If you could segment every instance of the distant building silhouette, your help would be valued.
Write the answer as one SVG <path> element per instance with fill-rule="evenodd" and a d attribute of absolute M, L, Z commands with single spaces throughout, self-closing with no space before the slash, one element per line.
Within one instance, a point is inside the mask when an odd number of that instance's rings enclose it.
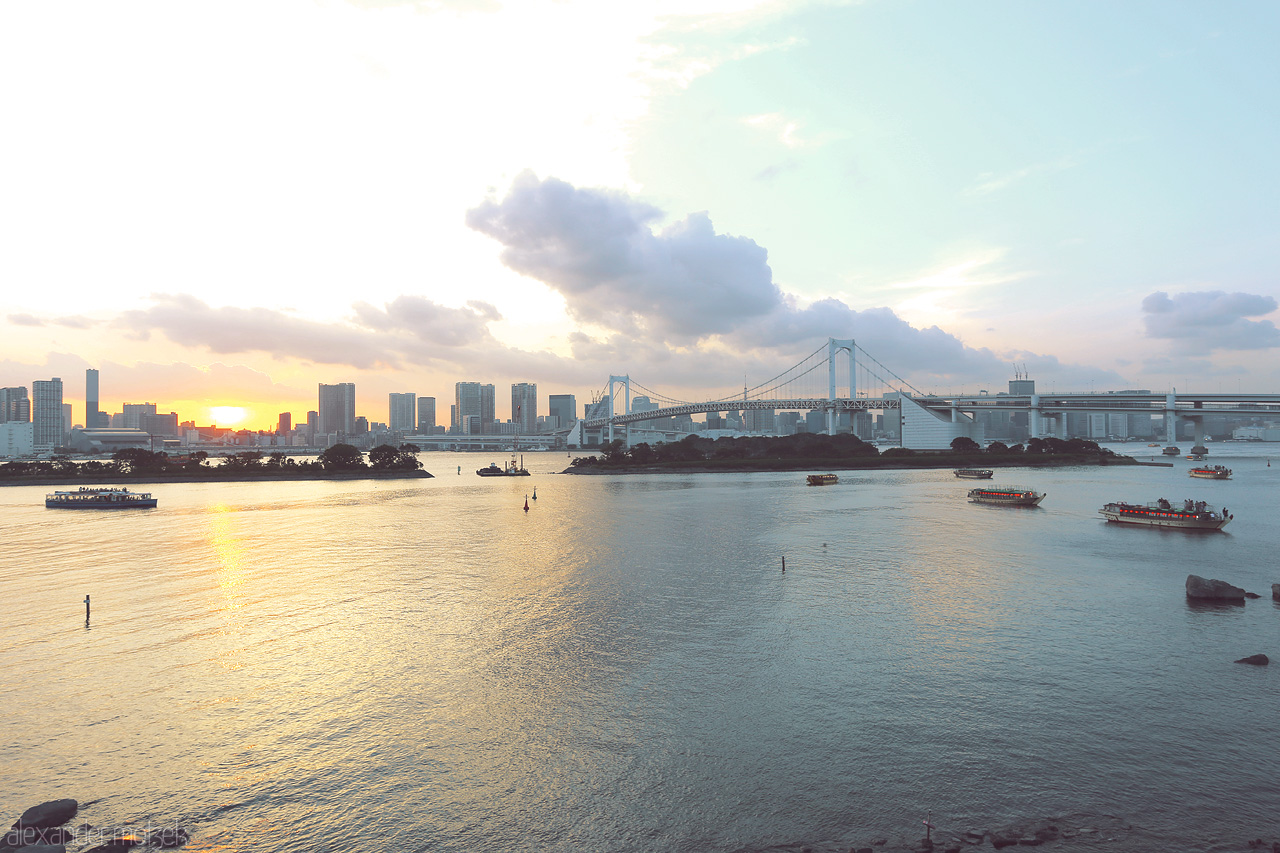
<path fill-rule="evenodd" d="M 530 434 L 537 431 L 537 383 L 516 383 L 511 385 L 512 415 L 512 420 L 518 433 Z"/>
<path fill-rule="evenodd" d="M 35 380 L 32 386 L 33 395 L 32 405 L 33 437 L 34 448 L 37 452 L 53 450 L 62 441 L 63 431 L 63 417 L 62 404 L 63 388 L 61 379 L 56 377 L 50 380 Z"/>
<path fill-rule="evenodd" d="M 86 408 L 84 426 L 89 429 L 99 428 L 100 401 L 99 394 L 99 371 L 95 369 L 86 369 Z"/>
<path fill-rule="evenodd" d="M 394 432 L 409 433 L 416 428 L 416 405 L 417 399 L 415 393 L 389 393 L 389 429 Z"/>
<path fill-rule="evenodd" d="M 549 395 L 549 416 L 556 419 L 555 427 L 563 428 L 571 426 L 577 419 L 577 408 L 575 395 L 571 394 Z"/>
<path fill-rule="evenodd" d="M 433 434 L 437 425 L 436 414 L 436 397 L 419 397 L 417 401 L 417 433 L 424 435 Z"/>
<path fill-rule="evenodd" d="M 31 421 L 31 403 L 26 386 L 0 388 L 0 423 L 11 422 L 27 423 Z"/>
<path fill-rule="evenodd" d="M 355 383 L 340 383 L 332 385 L 319 384 L 318 424 L 317 433 L 323 435 L 337 433 L 352 435 L 356 432 L 355 415 Z"/>

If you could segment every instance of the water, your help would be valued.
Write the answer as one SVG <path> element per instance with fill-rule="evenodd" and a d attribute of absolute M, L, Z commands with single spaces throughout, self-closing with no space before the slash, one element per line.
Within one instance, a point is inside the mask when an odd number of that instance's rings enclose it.
<path fill-rule="evenodd" d="M 1280 669 L 1231 663 L 1257 651 L 1280 659 L 1280 610 L 1269 596 L 1278 568 L 1280 466 L 1268 468 L 1258 445 L 1218 446 L 1210 460 L 1236 469 L 1231 482 L 1189 480 L 1187 466 L 998 471 L 996 479 L 1049 492 L 1037 510 L 971 505 L 949 471 L 841 472 L 839 486 L 806 487 L 802 473 L 581 477 L 556 475 L 569 461 L 562 453 L 526 455 L 533 478 L 487 479 L 473 475 L 493 454 L 422 454 L 435 479 L 423 481 L 161 484 L 158 510 L 105 514 L 44 511 L 41 486 L 0 488 L 3 610 L 0 628 L 0 819 L 51 797 L 102 798 L 78 817 L 98 825 L 149 820 L 193 826 L 191 850 L 300 851 L 359 850 L 733 851 L 778 844 L 918 836 L 923 815 L 950 832 L 1068 811 L 1119 814 L 1190 849 L 1280 834 L 1275 716 L 1280 700 Z M 1223 534 L 1108 526 L 1096 514 L 1105 500 L 1204 499 L 1237 515 Z M 1188 572 L 1224 579 L 1264 596 L 1243 606 L 1189 607 L 1182 589 Z M 93 620 L 84 626 L 83 595 L 92 594 Z"/>

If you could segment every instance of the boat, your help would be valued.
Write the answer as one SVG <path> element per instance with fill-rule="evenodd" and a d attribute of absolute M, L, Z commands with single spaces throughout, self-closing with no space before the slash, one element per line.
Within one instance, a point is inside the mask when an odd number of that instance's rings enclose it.
<path fill-rule="evenodd" d="M 1214 465 L 1212 466 L 1200 466 L 1190 469 L 1189 475 L 1193 478 L 1224 480 L 1231 478 L 1232 470 L 1220 465 Z"/>
<path fill-rule="evenodd" d="M 1170 446 L 1163 448 L 1165 449 L 1161 452 L 1165 455 L 1170 456 L 1175 456 L 1180 455 L 1180 449 L 1175 446 Z"/>
<path fill-rule="evenodd" d="M 991 479 L 993 476 L 993 471 L 989 469 L 972 469 L 967 468 L 963 469 L 955 469 L 953 472 L 955 477 L 965 479 Z"/>
<path fill-rule="evenodd" d="M 976 488 L 969 491 L 968 497 L 971 502 L 1007 506 L 1036 507 L 1046 497 L 1048 493 L 1039 493 L 1031 489 L 1019 486 L 992 486 Z"/>
<path fill-rule="evenodd" d="M 484 477 L 511 476 L 531 476 L 529 472 L 513 458 L 505 467 L 499 467 L 495 462 L 484 468 L 476 470 L 477 475 Z"/>
<path fill-rule="evenodd" d="M 82 487 L 74 491 L 57 491 L 45 495 L 45 508 L 88 509 L 126 509 L 153 508 L 157 506 L 158 500 L 149 493 L 132 492 L 125 488 L 99 488 Z"/>
<path fill-rule="evenodd" d="M 1160 443 L 1156 442 L 1152 442 L 1154 443 L 1150 443 L 1146 446 L 1151 447 L 1158 447 Z"/>
<path fill-rule="evenodd" d="M 1221 530 L 1233 518 L 1224 506 L 1220 513 L 1207 508 L 1205 502 L 1187 499 L 1177 508 L 1166 499 L 1162 498 L 1155 502 L 1144 505 L 1121 502 L 1108 503 L 1098 511 L 1109 522 L 1198 530 Z"/>
<path fill-rule="evenodd" d="M 806 480 L 808 485 L 813 486 L 838 484 L 838 476 L 829 472 L 828 474 L 808 474 Z"/>

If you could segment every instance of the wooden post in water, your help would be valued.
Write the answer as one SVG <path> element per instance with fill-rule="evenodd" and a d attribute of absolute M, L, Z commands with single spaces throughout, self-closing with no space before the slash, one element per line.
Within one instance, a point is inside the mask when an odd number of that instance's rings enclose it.
<path fill-rule="evenodd" d="M 86 595 L 84 600 L 86 611 L 86 622 L 88 622 L 90 618 L 90 596 Z"/>
<path fill-rule="evenodd" d="M 786 570 L 785 557 L 784 555 L 782 558 L 782 573 L 785 573 Z"/>

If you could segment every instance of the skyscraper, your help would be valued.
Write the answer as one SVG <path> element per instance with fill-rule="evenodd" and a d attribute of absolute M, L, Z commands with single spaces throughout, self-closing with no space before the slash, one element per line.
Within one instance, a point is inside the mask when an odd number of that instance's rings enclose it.
<path fill-rule="evenodd" d="M 355 434 L 355 383 L 339 383 L 333 385 L 319 384 L 318 433 L 325 435 L 332 433 Z"/>
<path fill-rule="evenodd" d="M 511 385 L 512 419 L 518 433 L 530 434 L 536 432 L 537 424 L 537 383 L 517 383 Z"/>
<path fill-rule="evenodd" d="M 416 405 L 416 395 L 412 393 L 389 393 L 389 429 L 394 432 L 412 432 L 416 425 L 415 409 Z"/>
<path fill-rule="evenodd" d="M 86 369 L 86 406 L 84 426 L 88 429 L 94 429 L 99 427 L 99 371 L 95 369 Z"/>
<path fill-rule="evenodd" d="M 33 382 L 32 395 L 33 443 L 37 451 L 53 450 L 61 441 L 63 421 L 62 400 L 63 391 L 61 378 L 56 377 L 50 380 L 37 380 Z"/>
<path fill-rule="evenodd" d="M 31 404 L 26 387 L 8 387 L 0 389 L 0 423 L 7 422 L 21 422 L 25 423 L 31 421 Z"/>
<path fill-rule="evenodd" d="M 437 425 L 436 416 L 436 397 L 419 397 L 417 401 L 417 433 L 424 435 L 431 434 Z"/>
<path fill-rule="evenodd" d="M 277 432 L 279 434 L 284 434 L 290 432 L 292 428 L 292 418 L 290 412 L 279 413 L 278 419 Z"/>
<path fill-rule="evenodd" d="M 558 427 L 567 427 L 573 424 L 577 419 L 577 412 L 575 395 L 571 394 L 549 395 L 549 415 L 558 419 Z"/>
<path fill-rule="evenodd" d="M 456 382 L 455 387 L 455 401 L 451 426 L 456 431 L 466 435 L 472 430 L 472 418 L 479 418 L 481 414 L 480 383 L 476 382 Z"/>
<path fill-rule="evenodd" d="M 480 418 L 481 426 L 480 433 L 485 434 L 493 434 L 497 432 L 496 423 L 496 388 L 493 384 L 480 385 Z"/>

